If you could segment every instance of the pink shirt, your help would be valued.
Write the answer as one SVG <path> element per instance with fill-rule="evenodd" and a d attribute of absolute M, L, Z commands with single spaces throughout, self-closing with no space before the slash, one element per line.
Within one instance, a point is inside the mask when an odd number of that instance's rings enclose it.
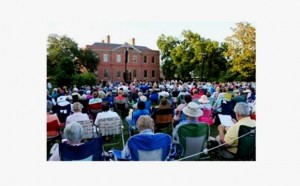
<path fill-rule="evenodd" d="M 184 102 L 183 104 L 178 105 L 178 106 L 175 110 L 175 114 L 173 118 L 175 121 L 179 121 L 181 116 L 181 112 L 183 109 L 183 108 L 187 106 Z"/>

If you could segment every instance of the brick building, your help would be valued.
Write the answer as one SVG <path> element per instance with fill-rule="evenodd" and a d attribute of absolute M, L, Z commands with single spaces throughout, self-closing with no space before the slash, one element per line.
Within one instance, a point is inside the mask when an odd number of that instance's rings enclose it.
<path fill-rule="evenodd" d="M 100 62 L 99 62 L 97 74 L 98 81 L 104 81 L 119 82 L 124 81 L 125 64 L 125 60 L 129 61 L 128 62 L 126 68 L 130 75 L 126 78 L 132 81 L 135 79 L 138 80 L 155 81 L 159 81 L 161 72 L 160 73 L 159 51 L 150 49 L 144 46 L 135 46 L 135 38 L 132 38 L 130 43 L 120 44 L 116 44 L 110 43 L 110 36 L 108 35 L 105 42 L 103 39 L 101 43 L 97 43 L 97 42 L 92 45 L 85 46 L 98 54 Z M 128 57 L 126 60 L 126 55 Z"/>

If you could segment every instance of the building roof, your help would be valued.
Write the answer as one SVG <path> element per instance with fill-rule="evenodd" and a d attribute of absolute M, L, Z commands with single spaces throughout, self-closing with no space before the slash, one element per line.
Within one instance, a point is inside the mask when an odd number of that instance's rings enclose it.
<path fill-rule="evenodd" d="M 93 48 L 99 48 L 103 49 L 112 50 L 114 49 L 122 46 L 122 44 L 105 43 L 100 43 L 96 42 L 92 45 L 87 45 L 90 46 Z M 152 52 L 157 50 L 148 49 L 150 48 L 143 46 L 138 46 L 134 45 L 133 47 L 137 49 L 142 52 Z"/>

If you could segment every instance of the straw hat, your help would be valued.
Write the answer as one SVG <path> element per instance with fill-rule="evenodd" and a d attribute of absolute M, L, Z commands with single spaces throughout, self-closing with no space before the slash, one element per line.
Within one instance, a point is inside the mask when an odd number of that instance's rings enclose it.
<path fill-rule="evenodd" d="M 203 113 L 200 108 L 200 104 L 199 106 L 198 104 L 194 102 L 189 102 L 187 106 L 183 108 L 183 113 L 188 116 L 193 117 L 199 117 L 203 115 Z"/>
<path fill-rule="evenodd" d="M 208 99 L 206 95 L 202 95 L 200 99 L 198 101 L 203 104 L 211 102 L 208 100 Z"/>

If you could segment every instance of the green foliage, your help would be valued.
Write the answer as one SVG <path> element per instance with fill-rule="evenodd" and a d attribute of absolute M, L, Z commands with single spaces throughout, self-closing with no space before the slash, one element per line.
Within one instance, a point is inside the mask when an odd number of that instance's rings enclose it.
<path fill-rule="evenodd" d="M 72 84 L 75 85 L 79 87 L 82 86 L 87 85 L 91 85 L 89 86 L 95 85 L 96 81 L 96 78 L 94 74 L 90 72 L 84 72 L 86 73 L 78 74 L 74 75 Z"/>
<path fill-rule="evenodd" d="M 206 81 L 231 81 L 238 80 L 255 81 L 255 74 L 256 68 L 255 63 L 256 59 L 255 34 L 255 28 L 246 23 L 237 23 L 237 28 L 233 29 L 234 33 L 232 36 L 226 38 L 225 43 L 220 43 L 201 37 L 198 33 L 194 33 L 189 30 L 184 30 L 181 35 L 182 40 L 172 36 L 166 36 L 162 34 L 158 39 L 157 44 L 161 52 L 162 68 L 163 73 L 166 79 L 174 78 L 178 78 L 185 80 L 192 78 L 198 79 L 202 79 Z"/>
<path fill-rule="evenodd" d="M 86 49 L 79 49 L 77 43 L 72 40 L 66 36 L 60 36 L 53 34 L 48 36 L 47 55 L 47 76 L 50 77 L 52 82 L 53 80 L 53 84 L 59 86 L 66 86 L 71 87 L 72 83 L 80 81 L 92 83 L 95 78 L 93 73 L 97 68 L 99 61 L 97 55 L 90 50 Z M 85 74 L 81 75 L 84 71 Z"/>
<path fill-rule="evenodd" d="M 194 78 L 201 79 L 202 75 L 207 80 L 213 80 L 218 78 L 220 74 L 220 69 L 223 69 L 227 67 L 225 63 L 227 62 L 223 55 L 224 46 L 219 47 L 219 43 L 202 37 L 199 34 L 191 32 L 190 30 L 184 30 L 182 33 L 183 40 L 180 40 L 171 36 L 166 37 L 164 34 L 160 36 L 157 42 L 158 46 L 161 51 L 162 66 L 163 72 L 166 78 L 168 79 L 176 77 L 184 80 L 188 80 Z"/>
<path fill-rule="evenodd" d="M 225 39 L 228 45 L 228 50 L 224 53 L 225 57 L 227 57 L 230 63 L 230 71 L 234 73 L 238 73 L 239 77 L 243 80 L 246 80 L 251 81 L 255 80 L 256 64 L 255 66 L 256 60 L 256 33 L 255 28 L 250 25 L 249 23 L 245 23 L 241 22 L 236 24 L 236 28 L 232 28 L 233 34 Z"/>

